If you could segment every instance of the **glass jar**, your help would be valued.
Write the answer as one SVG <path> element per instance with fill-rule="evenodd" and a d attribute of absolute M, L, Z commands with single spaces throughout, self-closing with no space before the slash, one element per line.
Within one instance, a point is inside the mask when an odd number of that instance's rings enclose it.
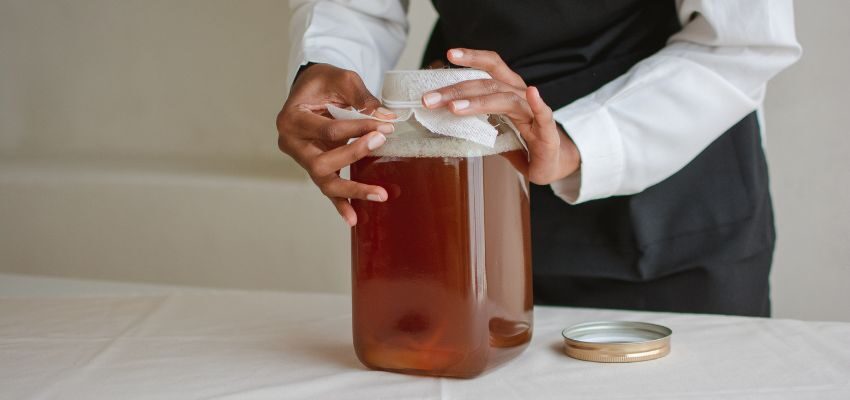
<path fill-rule="evenodd" d="M 502 123 L 494 148 L 488 148 L 468 141 L 432 134 L 412 119 L 396 125 L 396 130 L 381 148 L 351 166 L 351 180 L 385 187 L 389 196 L 387 202 L 351 201 L 359 221 L 352 231 L 352 284 L 354 348 L 361 362 L 370 368 L 406 373 L 453 377 L 473 377 L 518 355 L 526 346 L 532 335 L 532 296 L 529 200 L 526 153 L 512 132 Z"/>

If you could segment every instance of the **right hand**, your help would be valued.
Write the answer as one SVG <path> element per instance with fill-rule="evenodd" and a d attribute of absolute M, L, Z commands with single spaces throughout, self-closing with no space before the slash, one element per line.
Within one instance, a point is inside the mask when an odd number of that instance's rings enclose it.
<path fill-rule="evenodd" d="M 295 81 L 289 96 L 277 118 L 278 146 L 281 151 L 290 156 L 304 168 L 323 194 L 329 198 L 347 224 L 353 227 L 357 222 L 357 216 L 348 199 L 359 199 L 371 201 L 386 201 L 388 197 L 386 190 L 379 186 L 367 185 L 343 179 L 339 176 L 339 170 L 361 159 L 386 142 L 385 134 L 393 133 L 393 124 L 368 119 L 356 120 L 335 120 L 327 113 L 326 104 L 333 104 L 343 108 L 352 107 L 367 114 L 373 113 L 381 119 L 392 119 L 397 117 L 389 111 L 380 107 L 380 102 L 368 90 L 357 73 L 325 64 L 315 64 L 304 70 Z M 358 138 L 349 144 L 348 139 Z"/>

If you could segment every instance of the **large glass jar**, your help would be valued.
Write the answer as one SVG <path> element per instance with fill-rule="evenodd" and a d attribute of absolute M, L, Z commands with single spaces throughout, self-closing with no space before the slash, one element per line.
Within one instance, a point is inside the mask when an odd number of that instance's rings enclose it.
<path fill-rule="evenodd" d="M 473 377 L 519 354 L 526 346 L 532 335 L 532 298 L 529 199 L 528 183 L 523 172 L 527 169 L 526 153 L 512 132 L 503 124 L 494 148 L 487 148 L 468 141 L 432 134 L 412 119 L 398 125 L 384 146 L 351 167 L 351 180 L 384 187 L 390 196 L 385 203 L 352 200 L 359 222 L 352 230 L 353 329 L 354 347 L 361 362 L 370 368 L 407 373 L 455 377 Z"/>

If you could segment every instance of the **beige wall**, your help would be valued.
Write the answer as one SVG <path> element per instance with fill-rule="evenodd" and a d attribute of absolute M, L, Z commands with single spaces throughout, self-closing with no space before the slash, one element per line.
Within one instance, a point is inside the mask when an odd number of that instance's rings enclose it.
<path fill-rule="evenodd" d="M 768 156 L 778 232 L 778 241 L 772 278 L 774 305 L 777 315 L 818 319 L 840 318 L 850 321 L 850 295 L 847 289 L 850 284 L 850 184 L 850 113 L 847 108 L 850 91 L 850 44 L 850 23 L 846 18 L 850 10 L 850 3 L 841 0 L 815 1 L 798 0 L 795 4 L 797 13 L 798 37 L 804 48 L 804 55 L 801 61 L 778 77 L 769 87 L 766 103 L 766 115 L 768 130 Z"/>
<path fill-rule="evenodd" d="M 273 118 L 282 101 L 286 65 L 288 8 L 284 0 L 252 0 L 248 2 L 221 0 L 73 0 L 0 0 L 0 68 L 2 72 L 0 153 L 7 154 L 99 155 L 144 157 L 255 158 L 279 160 L 273 140 Z"/>
<path fill-rule="evenodd" d="M 143 1 L 99 0 L 0 0 L 0 271 L 229 287 L 341 291 L 348 289 L 347 232 L 328 202 L 308 183 L 296 165 L 277 154 L 273 118 L 282 103 L 288 38 L 286 0 L 151 0 Z M 806 51 L 804 60 L 771 83 L 766 107 L 769 130 L 769 155 L 780 239 L 773 278 L 776 316 L 815 319 L 850 319 L 850 304 L 843 288 L 850 282 L 850 191 L 845 183 L 850 177 L 849 113 L 844 110 L 850 64 L 849 25 L 843 18 L 850 6 L 842 0 L 797 1 L 799 34 Z M 413 1 L 411 39 L 399 66 L 415 67 L 435 14 L 426 1 Z"/>

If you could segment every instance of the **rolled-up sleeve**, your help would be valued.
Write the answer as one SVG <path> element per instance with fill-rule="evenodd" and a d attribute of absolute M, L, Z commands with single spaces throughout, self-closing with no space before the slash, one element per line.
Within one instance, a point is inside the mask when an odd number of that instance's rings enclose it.
<path fill-rule="evenodd" d="M 572 204 L 618 195 L 635 194 L 669 177 L 685 166 L 724 132 L 761 105 L 767 81 L 800 58 L 801 48 L 796 39 L 792 0 L 786 0 L 679 0 L 677 6 L 683 29 L 672 37 L 663 49 L 637 64 L 625 74 L 591 94 L 555 111 L 554 116 L 578 147 L 582 160 L 580 169 L 572 175 L 551 184 L 554 194 Z"/>
<path fill-rule="evenodd" d="M 289 56 L 289 73 L 287 82 L 291 84 L 300 65 L 310 62 L 325 63 L 357 72 L 373 94 L 378 92 L 384 72 L 395 65 L 405 45 L 408 28 L 406 13 L 406 3 L 398 0 L 291 0 L 290 34 L 293 40 Z"/>

